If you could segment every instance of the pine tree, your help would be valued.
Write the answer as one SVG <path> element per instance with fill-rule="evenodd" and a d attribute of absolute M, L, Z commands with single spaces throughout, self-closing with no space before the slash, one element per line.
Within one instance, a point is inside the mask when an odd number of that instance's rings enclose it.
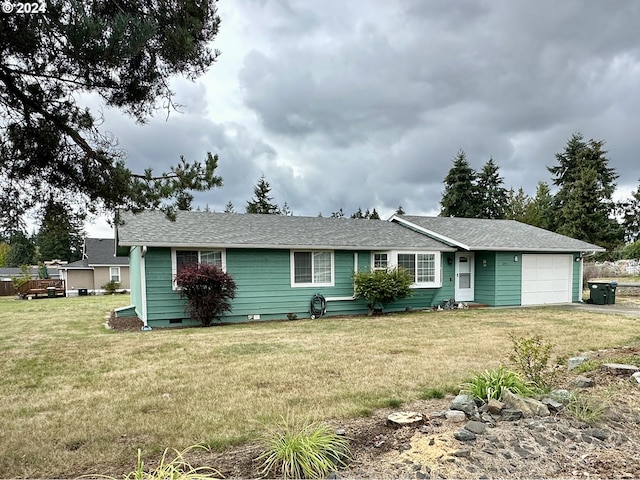
<path fill-rule="evenodd" d="M 250 201 L 247 202 L 246 213 L 257 214 L 279 214 L 280 212 L 277 204 L 271 203 L 272 199 L 269 195 L 271 188 L 264 175 L 262 175 L 254 189 L 254 198 Z"/>
<path fill-rule="evenodd" d="M 235 210 L 235 208 L 232 202 L 230 200 L 226 205 L 224 211 L 224 213 L 236 213 Z"/>
<path fill-rule="evenodd" d="M 523 221 L 528 224 L 549 230 L 552 228 L 554 214 L 553 197 L 551 193 L 549 185 L 545 182 L 540 181 L 538 184 L 535 197 L 528 203 Z"/>
<path fill-rule="evenodd" d="M 444 180 L 445 189 L 441 201 L 441 209 L 440 216 L 447 217 L 455 217 L 476 218 L 481 216 L 479 206 L 476 182 L 477 180 L 477 174 L 470 166 L 466 158 L 464 151 L 460 150 L 454 159 L 453 166 L 449 171 Z"/>
<path fill-rule="evenodd" d="M 219 53 L 211 47 L 220 25 L 215 0 L 184 0 L 177 2 L 126 0 L 112 1 L 70 2 L 54 0 L 39 3 L 46 8 L 46 13 L 3 15 L 0 31 L 0 143 L 0 210 L 3 214 L 0 226 L 8 234 L 19 231 L 19 220 L 51 193 L 97 210 L 135 209 L 161 207 L 170 213 L 175 211 L 176 192 L 187 190 L 207 190 L 221 183 L 214 173 L 217 159 L 209 155 L 203 164 L 183 162 L 160 174 L 154 174 L 151 169 L 135 173 L 128 168 L 125 153 L 118 148 L 117 139 L 100 130 L 100 125 L 87 105 L 87 99 L 99 99 L 103 106 L 117 109 L 143 124 L 163 103 L 169 111 L 175 108 L 171 86 L 174 77 L 199 78 L 215 61 Z"/>
<path fill-rule="evenodd" d="M 368 218 L 372 220 L 379 220 L 380 218 L 379 214 L 378 213 L 374 207 L 370 214 Z"/>
<path fill-rule="evenodd" d="M 10 246 L 11 248 L 6 259 L 6 265 L 9 267 L 19 267 L 23 265 L 33 265 L 35 262 L 35 247 L 33 242 L 23 232 L 15 232 L 10 239 Z"/>
<path fill-rule="evenodd" d="M 531 202 L 530 196 L 526 195 L 522 187 L 520 187 L 516 193 L 512 187 L 508 192 L 507 197 L 508 202 L 506 212 L 506 219 L 515 220 L 520 222 L 527 223 L 526 220 L 528 209 Z"/>
<path fill-rule="evenodd" d="M 395 215 L 405 215 L 405 211 L 403 209 L 402 205 L 399 205 L 397 211 L 396 209 Z"/>
<path fill-rule="evenodd" d="M 84 215 L 71 212 L 66 204 L 50 198 L 43 210 L 43 218 L 38 232 L 35 238 L 35 244 L 39 251 L 40 258 L 47 260 L 59 259 L 71 262 L 82 259 L 82 252 L 84 233 L 83 229 Z"/>
<path fill-rule="evenodd" d="M 555 221 L 553 227 L 556 232 L 612 249 L 622 242 L 624 234 L 622 229 L 615 218 L 615 205 L 612 198 L 616 186 L 615 181 L 618 176 L 613 168 L 609 167 L 606 152 L 602 148 L 605 142 L 592 140 L 585 142 L 581 134 L 575 133 L 568 141 L 564 152 L 555 155 L 559 165 L 547 168 L 554 177 L 553 183 L 560 188 L 554 197 Z"/>
<path fill-rule="evenodd" d="M 332 212 L 331 217 L 334 218 L 344 218 L 345 216 L 344 212 L 342 208 L 341 207 L 338 211 L 334 212 Z"/>
<path fill-rule="evenodd" d="M 491 157 L 483 167 L 477 178 L 477 191 L 481 218 L 494 219 L 504 219 L 506 216 L 507 202 L 508 204 L 507 191 L 504 187 L 504 179 L 499 174 L 499 168 L 494 162 Z"/>

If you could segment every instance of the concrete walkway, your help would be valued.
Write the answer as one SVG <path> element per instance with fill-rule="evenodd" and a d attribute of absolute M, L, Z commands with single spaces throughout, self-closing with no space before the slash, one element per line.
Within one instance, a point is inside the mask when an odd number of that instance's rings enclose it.
<path fill-rule="evenodd" d="M 640 307 L 633 304 L 624 304 L 626 303 L 614 304 L 600 305 L 584 303 L 573 303 L 565 305 L 567 309 L 574 309 L 597 312 L 598 313 L 603 313 L 620 314 L 640 318 Z"/>

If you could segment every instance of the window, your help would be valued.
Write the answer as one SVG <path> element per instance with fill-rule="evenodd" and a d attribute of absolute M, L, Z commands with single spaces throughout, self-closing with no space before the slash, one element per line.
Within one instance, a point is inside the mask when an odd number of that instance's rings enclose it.
<path fill-rule="evenodd" d="M 333 253 L 329 251 L 296 251 L 291 253 L 291 270 L 292 286 L 333 286 Z"/>
<path fill-rule="evenodd" d="M 110 267 L 109 273 L 110 279 L 110 281 L 120 283 L 120 267 Z"/>
<path fill-rule="evenodd" d="M 397 257 L 398 259 L 398 266 L 403 268 L 409 272 L 413 276 L 415 284 L 419 286 L 440 286 L 439 276 L 437 275 L 438 267 L 438 263 L 439 256 L 434 253 L 399 253 Z"/>
<path fill-rule="evenodd" d="M 226 265 L 225 250 L 190 250 L 172 249 L 172 278 L 175 279 L 176 275 L 180 272 L 185 265 L 201 263 L 219 266 L 222 270 L 226 270 Z M 175 283 L 174 284 L 174 288 L 176 288 Z"/>
<path fill-rule="evenodd" d="M 389 255 L 385 252 L 380 253 L 373 253 L 373 260 L 372 264 L 373 266 L 373 270 L 386 270 L 388 267 L 388 259 Z"/>

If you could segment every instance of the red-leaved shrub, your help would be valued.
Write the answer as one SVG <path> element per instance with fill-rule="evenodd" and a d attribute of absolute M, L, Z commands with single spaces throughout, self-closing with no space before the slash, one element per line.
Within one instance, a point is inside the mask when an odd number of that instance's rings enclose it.
<path fill-rule="evenodd" d="M 207 264 L 190 264 L 183 267 L 176 277 L 176 284 L 181 290 L 181 297 L 188 299 L 188 312 L 193 320 L 201 322 L 203 326 L 209 326 L 215 318 L 218 322 L 224 313 L 231 310 L 231 300 L 235 297 L 236 285 L 232 277 L 216 266 Z"/>

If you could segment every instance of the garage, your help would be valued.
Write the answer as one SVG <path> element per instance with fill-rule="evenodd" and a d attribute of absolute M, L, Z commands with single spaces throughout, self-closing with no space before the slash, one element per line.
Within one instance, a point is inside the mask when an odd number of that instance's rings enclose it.
<path fill-rule="evenodd" d="M 572 299 L 573 255 L 533 254 L 523 254 L 522 259 L 522 282 L 521 305 L 538 305 L 560 303 L 570 303 Z"/>

